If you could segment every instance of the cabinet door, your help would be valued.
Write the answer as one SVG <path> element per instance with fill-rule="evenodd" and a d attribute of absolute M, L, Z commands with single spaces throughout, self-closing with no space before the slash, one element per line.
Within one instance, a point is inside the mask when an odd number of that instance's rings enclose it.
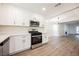
<path fill-rule="evenodd" d="M 29 35 L 25 36 L 25 38 L 23 40 L 23 48 L 26 49 L 30 49 L 31 45 L 31 39 L 30 35 Z"/>
<path fill-rule="evenodd" d="M 11 15 L 9 15 L 8 11 L 4 10 L 6 11 L 0 10 L 0 25 L 12 25 L 12 22 Z"/>
<path fill-rule="evenodd" d="M 10 53 L 12 54 L 22 51 L 26 49 L 29 49 L 31 46 L 31 38 L 30 40 L 31 36 L 29 35 L 21 35 L 19 36 L 14 36 L 10 38 Z"/>
<path fill-rule="evenodd" d="M 14 21 L 14 25 L 22 26 L 23 24 L 23 20 L 19 19 L 16 18 Z"/>
<path fill-rule="evenodd" d="M 29 26 L 30 22 L 29 19 L 26 19 L 24 20 L 25 26 Z"/>
<path fill-rule="evenodd" d="M 10 37 L 9 42 L 9 53 L 14 53 L 15 51 L 15 41 L 14 37 Z"/>
<path fill-rule="evenodd" d="M 22 40 L 20 36 L 13 36 L 12 38 L 11 36 L 9 43 L 10 41 L 10 49 L 9 50 L 11 54 L 18 52 L 23 49 L 23 44 Z"/>
<path fill-rule="evenodd" d="M 44 22 L 40 21 L 40 25 L 38 26 L 43 27 L 43 23 Z"/>
<path fill-rule="evenodd" d="M 22 50 L 23 48 L 23 43 L 21 38 L 16 38 L 15 41 L 15 51 L 17 52 Z"/>
<path fill-rule="evenodd" d="M 0 4 L 0 25 L 12 25 L 13 24 L 14 14 L 13 15 L 14 11 L 13 13 L 14 9 L 11 8 L 13 7 L 9 7 L 9 6 L 4 4 Z"/>
<path fill-rule="evenodd" d="M 44 33 L 42 36 L 42 43 L 47 43 L 48 42 L 48 38 Z"/>

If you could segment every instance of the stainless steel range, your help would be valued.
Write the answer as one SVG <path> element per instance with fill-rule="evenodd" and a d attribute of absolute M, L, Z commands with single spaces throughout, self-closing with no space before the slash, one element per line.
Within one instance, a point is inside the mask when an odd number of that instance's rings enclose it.
<path fill-rule="evenodd" d="M 42 45 L 42 33 L 37 31 L 30 31 L 31 35 L 31 47 L 32 49 L 38 47 Z"/>

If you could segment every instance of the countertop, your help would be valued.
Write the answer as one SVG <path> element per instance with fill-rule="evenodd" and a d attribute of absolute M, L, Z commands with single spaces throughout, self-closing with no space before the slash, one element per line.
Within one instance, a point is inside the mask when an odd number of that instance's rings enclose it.
<path fill-rule="evenodd" d="M 27 33 L 25 34 L 0 34 L 0 43 L 1 43 L 7 39 L 9 37 L 17 35 L 27 35 Z"/>
<path fill-rule="evenodd" d="M 0 43 L 1 43 L 7 39 L 10 35 L 3 34 L 5 35 L 0 35 Z"/>

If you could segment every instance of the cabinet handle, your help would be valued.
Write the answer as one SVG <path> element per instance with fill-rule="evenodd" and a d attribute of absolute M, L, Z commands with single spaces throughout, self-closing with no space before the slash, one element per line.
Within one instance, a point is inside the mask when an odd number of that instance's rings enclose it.
<path fill-rule="evenodd" d="M 15 25 L 15 21 L 14 19 L 14 23 Z"/>

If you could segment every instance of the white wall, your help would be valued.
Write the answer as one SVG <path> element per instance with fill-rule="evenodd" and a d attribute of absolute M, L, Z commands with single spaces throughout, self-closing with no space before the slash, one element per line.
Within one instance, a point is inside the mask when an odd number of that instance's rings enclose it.
<path fill-rule="evenodd" d="M 69 24 L 64 24 L 64 36 L 66 31 L 68 35 L 69 33 Z"/>
<path fill-rule="evenodd" d="M 79 23 L 69 23 L 71 24 L 68 23 L 56 24 L 53 22 L 48 22 L 47 31 L 47 32 L 50 37 L 55 36 L 61 36 L 65 35 L 66 30 L 68 34 L 79 34 L 79 33 L 76 33 L 76 27 L 79 26 Z"/>
<path fill-rule="evenodd" d="M 64 29 L 65 25 L 63 24 L 59 24 L 59 36 L 63 36 L 64 34 Z"/>
<path fill-rule="evenodd" d="M 47 21 L 47 25 L 48 24 L 46 28 L 46 30 L 48 34 L 49 37 L 56 36 L 63 36 L 64 34 L 64 24 L 55 24 L 57 23 Z"/>

